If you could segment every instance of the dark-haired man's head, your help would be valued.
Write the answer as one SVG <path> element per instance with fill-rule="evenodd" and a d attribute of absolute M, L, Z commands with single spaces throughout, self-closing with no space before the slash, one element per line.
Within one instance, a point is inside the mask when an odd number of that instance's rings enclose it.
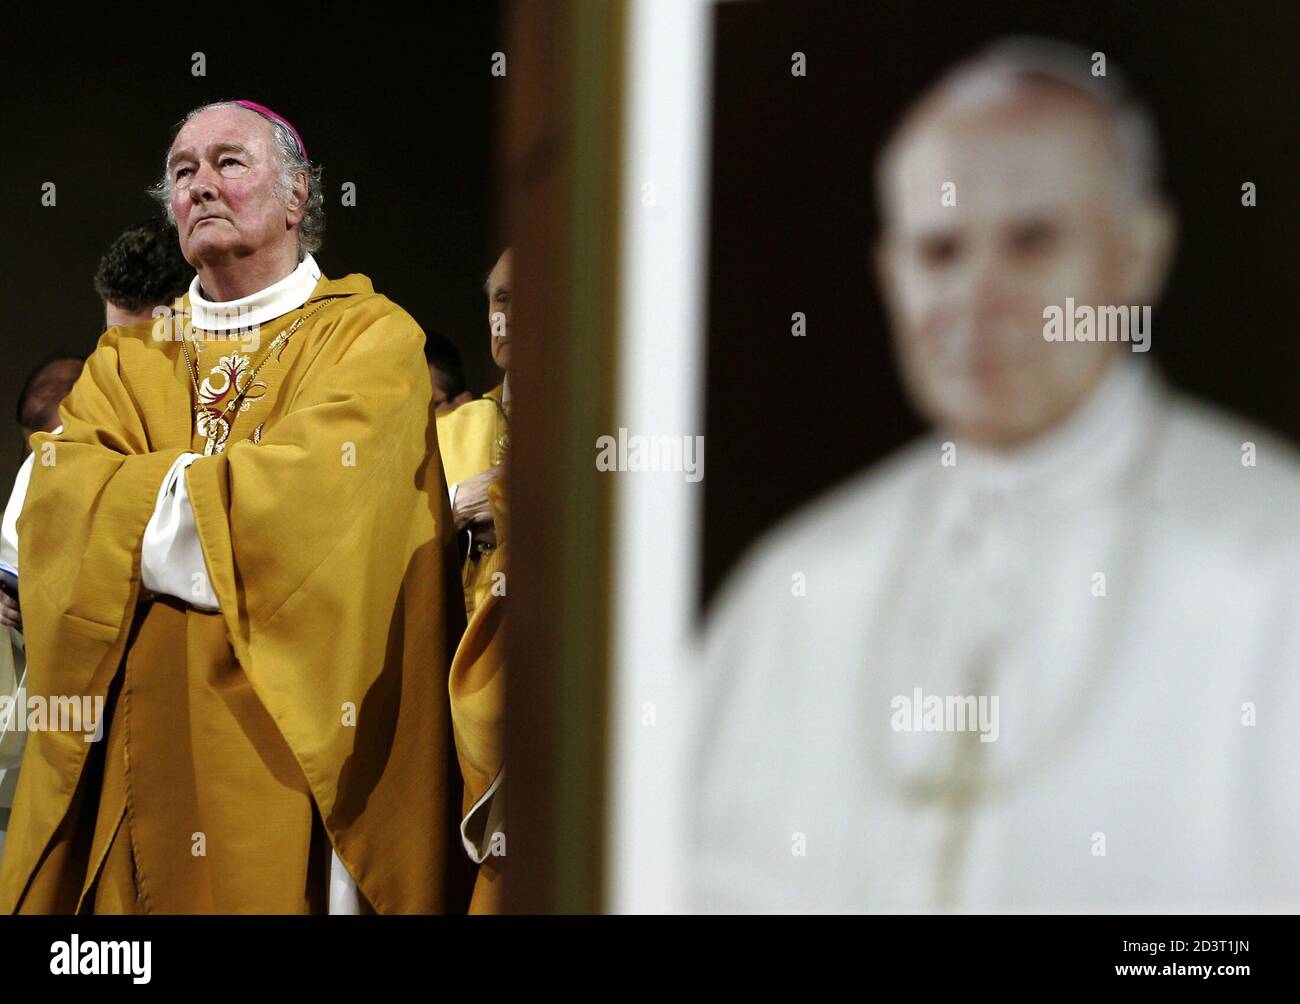
<path fill-rule="evenodd" d="M 143 224 L 129 228 L 116 238 L 100 261 L 94 277 L 95 289 L 105 304 L 105 326 L 112 327 L 150 319 L 155 307 L 170 304 L 188 290 L 194 271 L 182 256 L 176 231 L 162 220 L 151 220 Z"/>
<path fill-rule="evenodd" d="M 450 340 L 435 332 L 427 332 L 425 344 L 425 353 L 433 385 L 433 401 L 437 414 L 445 413 L 474 398 L 467 386 L 463 362 L 460 352 Z"/>
<path fill-rule="evenodd" d="M 37 366 L 28 377 L 19 395 L 17 410 L 17 420 L 25 442 L 37 431 L 51 432 L 60 425 L 59 406 L 71 390 L 83 368 L 84 359 L 74 356 L 58 356 L 47 359 Z"/>

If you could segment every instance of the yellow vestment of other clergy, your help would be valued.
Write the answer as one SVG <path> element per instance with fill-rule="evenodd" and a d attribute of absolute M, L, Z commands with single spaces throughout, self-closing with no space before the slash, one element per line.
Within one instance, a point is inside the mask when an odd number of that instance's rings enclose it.
<path fill-rule="evenodd" d="M 461 814 L 466 814 L 486 793 L 504 766 L 505 645 L 503 631 L 507 543 L 509 531 L 507 497 L 500 479 L 488 490 L 497 540 L 495 548 L 479 554 L 473 548 L 463 564 L 462 578 L 469 621 L 454 657 L 449 682 L 454 738 L 464 786 Z M 438 417 L 438 436 L 448 483 L 457 484 L 500 463 L 508 447 L 508 406 L 501 403 L 501 386 L 478 399 Z M 490 856 L 479 870 L 470 911 L 478 914 L 499 911 L 499 872 Z"/>
<path fill-rule="evenodd" d="M 208 576 L 221 610 L 208 612 L 170 597 L 141 591 L 141 546 L 164 475 L 182 453 L 205 450 L 195 422 L 192 380 L 182 345 L 148 322 L 107 331 L 61 410 L 63 433 L 33 437 L 38 458 L 19 524 L 22 608 L 29 661 L 29 695 L 91 695 L 105 699 L 106 736 L 90 744 L 80 732 L 34 731 L 28 737 L 0 878 L 0 909 L 6 912 L 324 913 L 331 846 L 371 907 L 382 914 L 444 910 L 444 853 L 455 832 L 455 792 L 448 789 L 450 747 L 445 676 L 462 621 L 454 544 L 420 328 L 360 274 L 339 280 L 320 279 L 306 304 L 262 325 L 258 344 L 197 332 L 202 375 L 224 371 L 244 394 L 223 452 L 195 460 L 185 476 Z M 272 340 L 303 316 L 308 318 L 278 350 Z"/>

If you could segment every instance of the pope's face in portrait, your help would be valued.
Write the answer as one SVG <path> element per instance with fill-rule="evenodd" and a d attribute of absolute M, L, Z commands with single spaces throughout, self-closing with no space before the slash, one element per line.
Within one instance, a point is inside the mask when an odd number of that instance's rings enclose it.
<path fill-rule="evenodd" d="M 512 278 L 512 253 L 508 248 L 499 258 L 489 276 L 488 291 L 488 318 L 491 342 L 491 351 L 494 362 L 501 370 L 509 372 L 511 363 L 511 346 L 512 330 L 510 326 Z"/>
<path fill-rule="evenodd" d="M 297 241 L 290 229 L 301 221 L 306 194 L 306 176 L 296 175 L 287 201 L 278 190 L 280 167 L 275 148 L 271 123 L 255 112 L 238 106 L 211 109 L 192 118 L 179 132 L 169 152 L 171 204 L 184 257 L 192 265 L 227 265 L 277 242 Z"/>
<path fill-rule="evenodd" d="M 1068 95 L 1032 93 L 975 108 L 939 104 L 916 115 L 900 135 L 882 177 L 883 232 L 878 261 L 904 384 L 921 412 L 951 434 L 994 448 L 1013 447 L 1046 431 L 1070 414 L 1091 392 L 1118 346 L 1112 343 L 1047 341 L 1044 337 L 1044 309 L 1073 297 L 1077 304 L 1129 304 L 1131 295 L 1152 293 L 1131 267 L 1133 247 L 1121 207 L 1124 203 L 1114 137 L 1104 117 L 1084 99 Z"/>

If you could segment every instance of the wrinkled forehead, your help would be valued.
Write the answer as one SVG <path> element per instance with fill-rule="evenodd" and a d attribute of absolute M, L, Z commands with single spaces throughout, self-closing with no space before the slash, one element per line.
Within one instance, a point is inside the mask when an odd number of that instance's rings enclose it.
<path fill-rule="evenodd" d="M 212 108 L 200 113 L 190 120 L 181 128 L 171 146 L 169 154 L 173 155 L 182 150 L 201 150 L 209 146 L 221 144 L 239 145 L 256 152 L 271 143 L 272 129 L 270 122 L 256 112 L 239 107 Z"/>
<path fill-rule="evenodd" d="M 1115 195 L 1118 167 L 1112 132 L 1101 113 L 1085 102 L 1070 98 L 1022 98 L 977 109 L 940 107 L 924 112 L 906 125 L 890 151 L 882 179 L 881 208 L 887 230 L 911 232 L 943 226 L 1008 222 L 1021 218 L 1101 211 Z"/>
<path fill-rule="evenodd" d="M 493 289 L 500 287 L 508 288 L 511 280 L 511 252 L 508 248 L 498 259 L 491 272 L 491 284 Z"/>

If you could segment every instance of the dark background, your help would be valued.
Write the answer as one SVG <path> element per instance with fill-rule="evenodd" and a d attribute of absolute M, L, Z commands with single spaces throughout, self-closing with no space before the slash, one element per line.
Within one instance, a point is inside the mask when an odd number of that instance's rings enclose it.
<path fill-rule="evenodd" d="M 91 22 L 46 7 L 37 16 L 6 13 L 0 23 L 0 228 L 0 507 L 4 504 L 23 449 L 14 416 L 21 384 L 37 361 L 57 350 L 88 355 L 102 330 L 102 308 L 91 282 L 98 260 L 117 233 L 157 212 L 145 190 L 160 174 L 173 127 L 192 107 L 220 99 L 251 98 L 276 110 L 298 127 L 313 161 L 324 164 L 327 232 L 317 260 L 330 278 L 361 271 L 383 293 L 408 310 L 426 331 L 440 331 L 462 348 L 472 389 L 479 393 L 500 382 L 490 357 L 483 277 L 496 259 L 492 189 L 498 90 L 504 79 L 490 76 L 491 54 L 501 48 L 498 2 L 439 5 L 397 18 L 356 6 L 303 6 L 291 21 L 255 6 L 171 6 L 149 17 L 113 5 Z M 57 184 L 57 206 L 41 206 L 41 185 L 48 180 Z M 357 184 L 356 207 L 340 205 L 341 184 Z M 191 76 L 191 53 L 206 53 L 206 77 Z"/>
<path fill-rule="evenodd" d="M 706 604 L 733 563 L 755 536 L 789 511 L 922 431 L 895 376 L 885 320 L 868 259 L 874 227 L 872 157 L 907 104 L 953 62 L 1005 34 L 1042 34 L 1106 53 L 1108 69 L 1120 69 L 1155 115 L 1165 161 L 1165 187 L 1179 213 L 1180 239 L 1170 283 L 1154 314 L 1151 355 L 1172 383 L 1300 440 L 1300 366 L 1295 301 L 1297 7 L 1293 4 L 1204 4 L 995 2 L 964 5 L 917 2 L 780 2 L 719 4 L 716 17 L 706 434 L 709 439 L 701 593 Z M 791 77 L 791 55 L 799 50 L 807 57 L 807 77 Z M 1241 184 L 1256 183 L 1258 207 L 1241 207 Z M 807 314 L 807 337 L 792 337 L 790 315 Z"/>

